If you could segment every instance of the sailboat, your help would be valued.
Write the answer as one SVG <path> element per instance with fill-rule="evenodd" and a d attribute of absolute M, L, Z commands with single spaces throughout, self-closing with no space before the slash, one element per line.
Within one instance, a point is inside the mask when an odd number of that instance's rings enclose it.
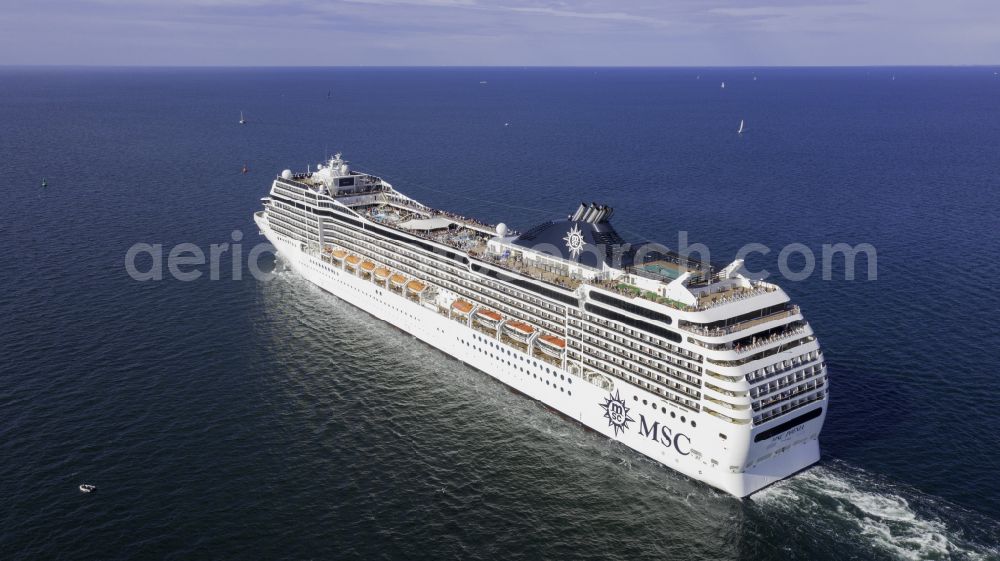
<path fill-rule="evenodd" d="M 240 113 L 240 117 L 239 124 L 243 125 L 246 124 L 246 120 L 242 111 Z"/>
<path fill-rule="evenodd" d="M 725 83 L 724 80 L 721 84 L 721 89 L 725 89 Z"/>
<path fill-rule="evenodd" d="M 737 131 L 740 135 L 744 133 L 746 129 L 745 128 L 744 120 L 741 119 L 738 131 Z"/>
<path fill-rule="evenodd" d="M 43 188 L 46 187 L 47 187 L 47 182 L 45 178 L 42 178 L 41 185 Z"/>

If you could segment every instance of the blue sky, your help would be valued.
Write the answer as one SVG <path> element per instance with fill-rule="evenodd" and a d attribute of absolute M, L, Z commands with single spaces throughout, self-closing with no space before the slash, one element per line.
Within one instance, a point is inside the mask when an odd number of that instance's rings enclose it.
<path fill-rule="evenodd" d="M 1000 0 L 915 1 L 895 0 L 836 0 L 809 2 L 798 0 L 563 1 L 525 0 L 0 0 L 0 64 L 187 65 L 587 65 L 607 66 L 1000 64 Z"/>

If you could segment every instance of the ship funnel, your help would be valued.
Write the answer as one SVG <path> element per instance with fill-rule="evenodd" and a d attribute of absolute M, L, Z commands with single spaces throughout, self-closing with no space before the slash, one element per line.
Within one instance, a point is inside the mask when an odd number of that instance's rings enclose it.
<path fill-rule="evenodd" d="M 599 205 L 595 202 L 588 205 L 585 203 L 581 203 L 577 210 L 568 218 L 572 221 L 579 221 L 593 224 L 607 222 L 613 214 L 614 211 L 612 207 L 605 205 Z"/>

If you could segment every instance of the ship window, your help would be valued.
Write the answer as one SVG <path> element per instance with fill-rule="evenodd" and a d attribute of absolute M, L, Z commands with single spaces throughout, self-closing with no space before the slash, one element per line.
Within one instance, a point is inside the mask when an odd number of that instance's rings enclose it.
<path fill-rule="evenodd" d="M 695 421 L 693 419 L 691 422 L 691 426 L 694 427 L 696 427 L 697 426 Z"/>
<path fill-rule="evenodd" d="M 684 416 L 682 415 L 680 418 L 680 419 L 682 423 L 686 422 L 686 420 Z"/>
<path fill-rule="evenodd" d="M 676 418 L 676 413 L 672 411 L 670 413 L 671 418 Z"/>

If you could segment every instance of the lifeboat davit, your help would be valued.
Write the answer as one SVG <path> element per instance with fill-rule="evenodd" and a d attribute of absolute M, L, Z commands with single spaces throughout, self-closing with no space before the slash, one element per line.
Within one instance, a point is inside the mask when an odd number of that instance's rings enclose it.
<path fill-rule="evenodd" d="M 470 313 L 474 306 L 471 303 L 464 300 L 459 299 L 452 302 L 452 308 L 461 314 L 466 315 Z"/>
<path fill-rule="evenodd" d="M 481 309 L 476 312 L 477 319 L 486 326 L 495 328 L 498 323 L 502 320 L 502 316 L 498 313 L 492 310 L 486 309 Z"/>
<path fill-rule="evenodd" d="M 536 340 L 541 344 L 537 345 L 540 350 L 552 356 L 560 357 L 566 346 L 565 340 L 557 336 L 545 334 L 547 335 L 542 335 Z"/>

